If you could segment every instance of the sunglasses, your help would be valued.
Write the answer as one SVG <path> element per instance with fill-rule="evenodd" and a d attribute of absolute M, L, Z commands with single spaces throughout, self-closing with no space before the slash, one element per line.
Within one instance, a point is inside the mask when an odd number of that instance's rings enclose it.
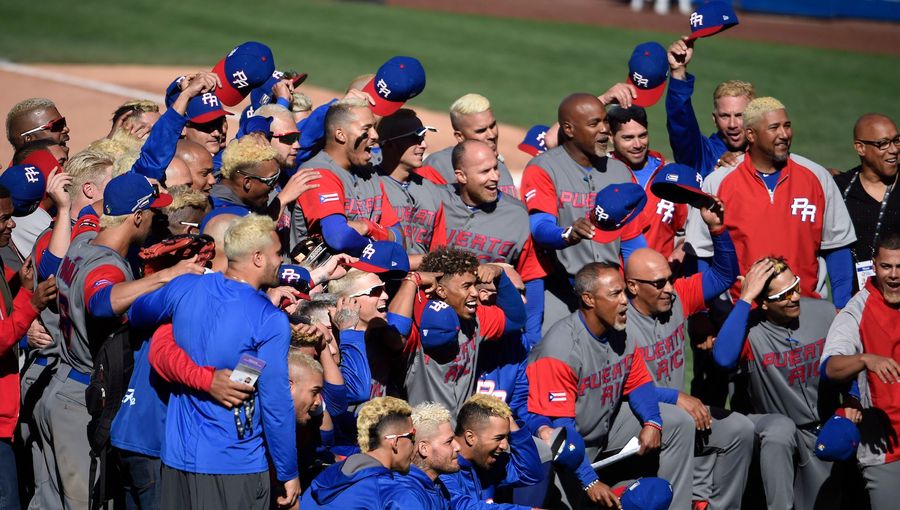
<path fill-rule="evenodd" d="M 271 138 L 276 139 L 281 143 L 287 145 L 292 145 L 298 142 L 300 138 L 301 134 L 298 130 L 294 132 L 277 134 L 273 134 Z"/>
<path fill-rule="evenodd" d="M 373 297 L 379 297 L 384 290 L 386 286 L 382 283 L 360 291 L 349 296 L 350 298 L 354 298 L 366 296 Z"/>
<path fill-rule="evenodd" d="M 434 132 L 438 131 L 434 128 L 429 126 L 424 126 L 415 130 L 392 137 L 386 139 L 382 139 L 378 142 L 381 144 L 386 144 L 390 142 L 412 136 L 416 137 L 417 143 L 421 144 L 425 139 L 426 133 L 430 131 Z"/>
<path fill-rule="evenodd" d="M 391 434 L 383 436 L 385 440 L 386 439 L 391 440 L 403 438 L 408 438 L 411 442 L 415 443 L 415 438 L 416 430 L 414 429 L 409 432 L 402 434 Z"/>
<path fill-rule="evenodd" d="M 861 143 L 872 146 L 881 151 L 887 150 L 890 146 L 892 144 L 897 147 L 900 147 L 900 135 L 898 135 L 892 139 L 883 139 L 875 141 L 856 139 Z"/>
<path fill-rule="evenodd" d="M 775 294 L 771 295 L 766 298 L 766 301 L 773 302 L 781 301 L 792 298 L 795 294 L 800 295 L 800 277 L 796 276 L 794 282 L 787 288 Z"/>
<path fill-rule="evenodd" d="M 671 275 L 667 278 L 663 278 L 655 280 L 646 280 L 634 278 L 631 278 L 631 280 L 644 284 L 650 285 L 651 286 L 658 290 L 662 290 L 667 284 L 673 284 L 675 280 L 674 275 Z"/>
<path fill-rule="evenodd" d="M 20 138 L 21 137 L 35 133 L 39 131 L 48 130 L 51 132 L 56 133 L 63 131 L 67 126 L 65 117 L 60 117 L 56 119 L 45 124 L 24 132 L 20 134 Z"/>
<path fill-rule="evenodd" d="M 248 173 L 242 170 L 235 170 L 240 174 L 251 179 L 256 180 L 260 182 L 270 188 L 274 187 L 277 182 L 280 175 L 280 170 L 272 176 L 268 177 L 263 177 Z"/>

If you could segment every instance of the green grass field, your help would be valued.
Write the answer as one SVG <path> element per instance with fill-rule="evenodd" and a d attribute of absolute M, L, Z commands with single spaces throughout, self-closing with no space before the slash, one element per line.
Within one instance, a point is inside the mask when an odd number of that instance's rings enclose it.
<path fill-rule="evenodd" d="M 247 40 L 261 40 L 273 47 L 279 67 L 307 71 L 313 84 L 341 90 L 356 75 L 374 71 L 386 58 L 401 53 L 421 58 L 428 72 L 428 87 L 412 104 L 443 110 L 461 94 L 475 90 L 490 97 L 499 120 L 525 127 L 553 121 L 558 100 L 574 90 L 600 92 L 625 77 L 631 49 L 640 42 L 655 40 L 667 46 L 676 35 L 670 34 L 417 11 L 366 4 L 299 0 L 275 0 L 255 5 L 244 1 L 190 2 L 166 0 L 130 0 L 126 2 L 47 0 L 40 3 L 0 2 L 0 18 L 6 20 L 0 34 L 0 57 L 22 62 L 184 64 L 210 68 L 232 45 Z M 786 103 L 794 123 L 795 141 L 793 150 L 829 166 L 844 169 L 857 164 L 850 142 L 852 124 L 861 113 L 880 110 L 900 120 L 900 103 L 896 94 L 900 78 L 900 58 L 721 39 L 701 40 L 691 70 L 699 77 L 695 103 L 704 130 L 713 130 L 710 115 L 712 89 L 720 80 L 738 78 L 753 81 L 761 95 L 774 95 Z M 662 103 L 651 109 L 652 146 L 668 155 Z"/>

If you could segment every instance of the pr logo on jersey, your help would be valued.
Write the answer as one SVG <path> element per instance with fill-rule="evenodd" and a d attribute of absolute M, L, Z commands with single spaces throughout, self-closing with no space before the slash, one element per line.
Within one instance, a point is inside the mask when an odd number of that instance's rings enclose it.
<path fill-rule="evenodd" d="M 320 204 L 337 201 L 339 200 L 338 194 L 336 193 L 327 193 L 325 194 L 320 194 L 319 198 L 320 202 Z"/>
<path fill-rule="evenodd" d="M 661 199 L 657 205 L 656 213 L 661 216 L 662 216 L 661 221 L 663 223 L 671 223 L 674 213 L 675 208 L 675 204 L 667 200 Z"/>
<path fill-rule="evenodd" d="M 563 402 L 567 401 L 567 396 L 565 392 L 549 392 L 548 399 L 551 402 Z"/>
<path fill-rule="evenodd" d="M 802 198 L 795 198 L 791 206 L 791 213 L 794 217 L 799 215 L 802 222 L 809 220 L 809 222 L 814 223 L 817 210 L 817 206 L 809 203 L 809 199 L 801 197 Z"/>

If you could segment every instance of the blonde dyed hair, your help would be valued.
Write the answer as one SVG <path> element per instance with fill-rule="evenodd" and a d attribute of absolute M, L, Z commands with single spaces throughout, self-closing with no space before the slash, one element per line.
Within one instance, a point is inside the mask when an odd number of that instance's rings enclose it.
<path fill-rule="evenodd" d="M 464 405 L 475 405 L 487 412 L 487 414 L 504 419 L 508 419 L 512 414 L 509 406 L 502 400 L 492 395 L 486 394 L 474 394 L 465 401 Z"/>
<path fill-rule="evenodd" d="M 451 423 L 452 417 L 448 409 L 439 403 L 433 402 L 425 402 L 419 404 L 413 408 L 411 418 L 412 416 L 413 425 L 416 430 L 417 439 L 422 440 L 429 440 L 436 434 L 439 427 L 444 423 Z"/>
<path fill-rule="evenodd" d="M 350 290 L 357 281 L 369 273 L 356 268 L 351 268 L 344 276 L 338 279 L 330 281 L 328 284 L 329 293 L 336 294 L 341 297 L 346 297 L 350 294 Z"/>
<path fill-rule="evenodd" d="M 458 130 L 458 125 L 462 117 L 483 112 L 489 110 L 491 107 L 490 101 L 485 97 L 479 94 L 473 93 L 469 93 L 459 98 L 450 105 L 450 118 L 453 129 Z"/>
<path fill-rule="evenodd" d="M 112 176 L 115 177 L 128 173 L 133 167 L 140 155 L 140 152 L 130 150 L 125 153 L 116 159 L 113 168 Z"/>
<path fill-rule="evenodd" d="M 145 113 L 150 112 L 159 112 L 159 105 L 152 101 L 144 99 L 131 99 L 120 105 L 119 109 L 128 109 Z"/>
<path fill-rule="evenodd" d="M 298 113 L 302 112 L 311 111 L 313 103 L 311 98 L 307 95 L 303 93 L 297 92 L 293 92 L 292 95 L 290 108 L 291 112 Z"/>
<path fill-rule="evenodd" d="M 746 97 L 751 100 L 756 98 L 755 88 L 751 83 L 739 80 L 729 80 L 719 84 L 714 91 L 714 102 L 723 97 Z"/>
<path fill-rule="evenodd" d="M 402 417 L 409 417 L 412 413 L 412 407 L 405 401 L 394 397 L 386 396 L 372 399 L 361 406 L 357 417 L 358 443 L 363 452 L 372 451 L 380 441 L 381 437 L 373 437 L 372 434 L 377 432 L 378 425 L 386 418 L 392 415 L 398 415 Z"/>
<path fill-rule="evenodd" d="M 113 166 L 114 160 L 111 156 L 101 151 L 88 149 L 80 152 L 75 155 L 66 162 L 65 167 L 66 172 L 73 178 L 67 190 L 69 194 L 74 200 L 81 192 L 83 185 L 90 182 L 96 184 L 105 178 L 105 174 L 109 168 Z"/>
<path fill-rule="evenodd" d="M 262 117 L 271 117 L 279 119 L 286 122 L 293 123 L 293 119 L 290 114 L 290 110 L 279 104 L 267 104 L 255 110 L 253 116 Z"/>
<path fill-rule="evenodd" d="M 781 110 L 785 110 L 785 106 L 778 100 L 772 97 L 760 97 L 752 100 L 747 106 L 743 114 L 743 121 L 745 129 L 754 127 L 769 112 Z"/>
<path fill-rule="evenodd" d="M 107 155 L 114 160 L 120 157 L 129 151 L 128 147 L 124 145 L 119 141 L 107 138 L 101 138 L 90 143 L 87 148 L 89 150 L 101 152 Z"/>
<path fill-rule="evenodd" d="M 99 217 L 99 226 L 101 230 L 104 230 L 117 227 L 121 225 L 133 215 L 131 214 L 118 215 L 114 216 L 104 214 Z"/>
<path fill-rule="evenodd" d="M 123 146 L 129 151 L 141 152 L 140 151 L 146 139 L 141 139 L 134 136 L 124 129 L 117 129 L 112 135 L 110 139 L 121 144 Z"/>
<path fill-rule="evenodd" d="M 275 222 L 269 217 L 256 214 L 250 214 L 234 221 L 226 231 L 224 238 L 224 251 L 228 261 L 236 261 L 256 251 L 260 251 L 274 242 L 269 235 L 275 231 Z"/>
<path fill-rule="evenodd" d="M 322 365 L 317 360 L 295 348 L 290 348 L 288 354 L 288 363 L 290 368 L 302 369 L 304 368 L 310 370 L 319 374 L 323 374 L 324 372 Z"/>
<path fill-rule="evenodd" d="M 260 163 L 270 160 L 274 160 L 277 154 L 274 148 L 262 139 L 251 136 L 245 136 L 228 144 L 223 153 L 222 160 L 221 174 L 223 179 L 230 179 L 238 170 L 243 171 L 247 171 L 252 169 Z"/>
<path fill-rule="evenodd" d="M 19 136 L 19 133 L 12 133 L 11 130 L 13 121 L 21 115 L 32 111 L 53 108 L 57 107 L 52 100 L 45 98 L 28 98 L 16 104 L 9 110 L 6 120 L 6 129 L 8 139 L 12 142 L 15 138 Z"/>
<path fill-rule="evenodd" d="M 168 190 L 173 200 L 171 204 L 163 209 L 166 215 L 171 215 L 185 208 L 193 208 L 199 210 L 207 210 L 210 206 L 209 198 L 205 194 L 186 185 L 172 186 Z"/>

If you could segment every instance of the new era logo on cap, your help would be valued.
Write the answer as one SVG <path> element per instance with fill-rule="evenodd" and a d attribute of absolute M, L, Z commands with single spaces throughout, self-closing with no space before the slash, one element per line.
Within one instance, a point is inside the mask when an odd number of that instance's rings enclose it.
<path fill-rule="evenodd" d="M 223 86 L 216 89 L 216 94 L 226 106 L 235 106 L 255 88 L 266 82 L 272 75 L 275 70 L 274 58 L 270 48 L 262 43 L 250 41 L 239 45 L 233 49 L 221 60 L 217 63 L 212 72 L 220 78 Z"/>
<path fill-rule="evenodd" d="M 712 0 L 698 7 L 696 11 L 692 13 L 689 19 L 691 31 L 690 39 L 694 39 L 711 36 L 739 24 L 739 20 L 729 2 L 716 1 Z"/>
<path fill-rule="evenodd" d="M 639 106 L 648 107 L 658 102 L 665 90 L 665 84 L 668 77 L 669 66 L 666 49 L 656 42 L 647 42 L 639 45 L 635 48 L 629 61 L 629 69 L 628 82 L 635 86 L 637 90 L 637 97 L 633 103 Z"/>
<path fill-rule="evenodd" d="M 403 247 L 398 243 L 387 241 L 372 241 L 363 249 L 358 261 L 348 265 L 361 270 L 380 274 L 384 279 L 401 278 L 409 272 L 409 259 Z"/>
<path fill-rule="evenodd" d="M 363 91 L 368 93 L 373 99 L 375 103 L 371 110 L 377 115 L 389 116 L 402 107 L 405 102 L 421 93 L 426 83 L 425 71 L 420 62 L 415 58 L 406 56 L 397 56 L 390 59 L 379 68 L 374 78 L 364 86 Z"/>

